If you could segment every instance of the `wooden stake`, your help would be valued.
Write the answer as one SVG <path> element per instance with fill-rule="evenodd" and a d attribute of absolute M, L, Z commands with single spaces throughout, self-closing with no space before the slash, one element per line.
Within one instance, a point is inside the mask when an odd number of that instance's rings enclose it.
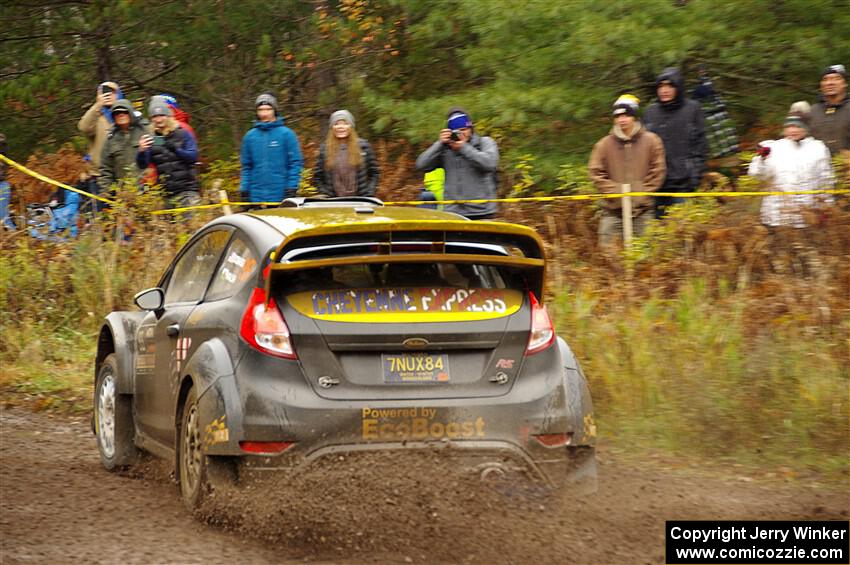
<path fill-rule="evenodd" d="M 232 215 L 232 208 L 228 205 L 229 201 L 228 196 L 226 191 L 220 188 L 223 182 L 219 179 L 216 179 L 213 184 L 213 190 L 218 192 L 218 195 L 221 203 L 223 204 L 222 209 L 224 215 Z"/>
<path fill-rule="evenodd" d="M 623 232 L 624 246 L 629 248 L 633 235 L 632 212 L 632 202 L 630 196 L 624 196 L 622 199 L 622 218 Z M 630 193 L 630 184 L 622 184 L 622 192 L 626 194 Z"/>

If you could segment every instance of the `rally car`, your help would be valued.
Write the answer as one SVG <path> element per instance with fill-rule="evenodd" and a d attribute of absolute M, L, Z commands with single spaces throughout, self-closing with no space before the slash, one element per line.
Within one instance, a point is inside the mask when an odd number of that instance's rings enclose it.
<path fill-rule="evenodd" d="M 595 489 L 595 429 L 588 385 L 574 354 L 555 331 L 543 303 L 545 262 L 541 237 L 531 228 L 507 223 L 472 221 L 441 211 L 385 206 L 375 198 L 312 199 L 294 198 L 277 208 L 219 217 L 201 228 L 178 253 L 156 286 L 135 295 L 138 310 L 109 313 L 99 335 L 95 367 L 93 427 L 103 467 L 112 471 L 133 464 L 142 450 L 173 461 L 182 497 L 188 508 L 197 508 L 221 480 L 236 484 L 250 475 L 305 473 L 344 453 L 451 448 L 447 463 L 483 476 L 518 476 L 562 493 Z"/>

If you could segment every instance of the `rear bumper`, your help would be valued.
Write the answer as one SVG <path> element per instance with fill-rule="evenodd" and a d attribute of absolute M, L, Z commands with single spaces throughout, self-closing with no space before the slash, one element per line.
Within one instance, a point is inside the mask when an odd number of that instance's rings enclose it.
<path fill-rule="evenodd" d="M 399 468 L 415 468 L 404 463 L 406 456 L 424 455 L 433 464 L 446 467 L 457 473 L 479 477 L 484 481 L 495 479 L 522 480 L 557 490 L 578 494 L 595 492 L 597 478 L 595 448 L 589 446 L 556 448 L 552 450 L 548 457 L 536 459 L 515 445 L 497 441 L 445 441 L 437 442 L 380 443 L 327 446 L 302 457 L 294 454 L 277 457 L 243 456 L 239 476 L 254 480 L 269 477 L 293 477 L 342 462 L 349 464 L 360 459 L 368 464 L 369 456 L 375 454 L 388 455 L 400 463 Z"/>
<path fill-rule="evenodd" d="M 495 474 L 520 474 L 557 488 L 580 482 L 595 485 L 595 434 L 589 393 L 583 377 L 576 370 L 563 368 L 557 347 L 548 352 L 530 357 L 524 363 L 522 375 L 501 395 L 469 398 L 442 398 L 375 400 L 332 400 L 318 396 L 301 374 L 297 361 L 273 360 L 259 356 L 252 362 L 239 364 L 234 375 L 220 378 L 205 389 L 199 399 L 200 416 L 205 427 L 204 448 L 209 455 L 241 456 L 246 473 L 298 473 L 337 458 L 384 452 L 399 454 L 429 451 L 439 452 L 440 460 L 472 472 Z M 266 457 L 246 454 L 240 447 L 240 441 L 295 443 L 280 455 Z M 546 447 L 534 438 L 540 434 L 567 434 L 571 440 L 566 446 Z"/>

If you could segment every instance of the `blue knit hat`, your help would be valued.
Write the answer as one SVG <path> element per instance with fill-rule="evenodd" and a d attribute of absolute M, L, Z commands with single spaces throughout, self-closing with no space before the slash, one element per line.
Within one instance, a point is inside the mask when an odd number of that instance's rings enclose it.
<path fill-rule="evenodd" d="M 472 127 L 472 122 L 469 116 L 464 113 L 458 112 L 453 114 L 448 118 L 447 127 L 452 130 L 457 129 L 463 128 Z"/>

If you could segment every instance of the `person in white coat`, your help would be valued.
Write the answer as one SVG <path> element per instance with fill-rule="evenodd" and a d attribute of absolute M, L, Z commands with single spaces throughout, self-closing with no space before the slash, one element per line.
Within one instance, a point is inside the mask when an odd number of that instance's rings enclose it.
<path fill-rule="evenodd" d="M 810 136 L 806 110 L 799 103 L 795 103 L 785 120 L 782 139 L 759 142 L 757 154 L 750 163 L 748 174 L 769 182 L 771 186 L 770 190 L 787 192 L 830 189 L 834 188 L 834 178 L 829 151 L 824 143 Z M 808 226 L 802 210 L 833 203 L 832 196 L 827 194 L 797 194 L 764 196 L 761 208 L 761 222 L 768 226 L 790 226 L 801 228 Z"/>

